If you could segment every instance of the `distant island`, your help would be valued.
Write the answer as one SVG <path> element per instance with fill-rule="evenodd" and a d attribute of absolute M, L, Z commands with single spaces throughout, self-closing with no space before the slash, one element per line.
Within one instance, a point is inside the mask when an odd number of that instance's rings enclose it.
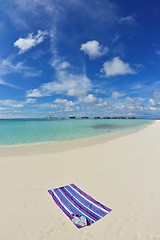
<path fill-rule="evenodd" d="M 69 116 L 68 118 L 60 117 L 55 117 L 50 115 L 50 116 L 43 119 L 52 120 L 58 120 L 73 119 L 138 119 L 134 116 L 130 116 L 126 117 L 122 116 L 111 116 L 113 117 L 109 116 L 103 116 L 105 117 L 96 116 L 91 118 L 87 116 L 77 117 L 74 115 Z"/>

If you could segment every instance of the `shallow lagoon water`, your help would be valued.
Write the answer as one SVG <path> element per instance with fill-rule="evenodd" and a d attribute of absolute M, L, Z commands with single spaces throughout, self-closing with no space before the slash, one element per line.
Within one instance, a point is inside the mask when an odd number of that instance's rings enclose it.
<path fill-rule="evenodd" d="M 129 119 L 85 119 L 53 120 L 31 119 L 11 119 L 7 120 L 0 120 L 0 145 L 13 145 L 26 144 L 48 142 L 59 142 L 68 140 L 72 140 L 102 135 L 107 133 L 123 131 L 130 128 L 135 129 L 141 126 L 148 124 L 152 122 L 151 120 Z"/>

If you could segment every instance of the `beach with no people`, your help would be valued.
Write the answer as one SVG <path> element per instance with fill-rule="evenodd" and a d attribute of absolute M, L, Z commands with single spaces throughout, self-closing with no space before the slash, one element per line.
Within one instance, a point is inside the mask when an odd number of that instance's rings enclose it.
<path fill-rule="evenodd" d="M 160 1 L 130 0 L 27 0 L 0 0 L 0 148 L 0 240 L 160 240 L 160 60 Z"/>
<path fill-rule="evenodd" d="M 97 141 L 90 138 L 86 140 L 72 141 L 61 143 L 0 147 L 0 222 L 1 228 L 0 235 L 0 239 L 5 240 L 26 240 L 30 239 L 45 240 L 61 240 L 68 239 L 73 240 L 77 239 L 86 240 L 123 240 L 127 239 L 132 240 L 160 240 L 160 234 L 159 226 L 160 212 L 159 204 L 160 198 L 160 189 L 159 185 L 160 179 L 159 171 L 160 167 L 160 150 L 159 146 L 160 138 L 160 120 L 155 122 L 137 131 L 125 134 L 120 134 L 113 138 L 97 137 Z M 54 188 L 66 185 L 73 183 L 97 200 L 112 209 L 112 212 L 108 214 L 100 220 L 93 224 L 82 229 L 78 230 L 74 225 L 59 208 L 48 193 L 48 189 Z"/>

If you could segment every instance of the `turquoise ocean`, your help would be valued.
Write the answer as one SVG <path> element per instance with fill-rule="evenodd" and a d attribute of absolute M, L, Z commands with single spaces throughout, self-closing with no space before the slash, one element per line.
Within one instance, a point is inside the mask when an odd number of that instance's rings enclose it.
<path fill-rule="evenodd" d="M 34 119 L 8 119 L 10 120 L 0 119 L 0 146 L 10 145 L 14 145 L 29 144 L 47 142 L 58 142 L 78 139 L 96 136 L 123 131 L 127 129 L 136 129 L 152 122 L 151 120 L 129 119 L 74 119 L 56 120 Z"/>

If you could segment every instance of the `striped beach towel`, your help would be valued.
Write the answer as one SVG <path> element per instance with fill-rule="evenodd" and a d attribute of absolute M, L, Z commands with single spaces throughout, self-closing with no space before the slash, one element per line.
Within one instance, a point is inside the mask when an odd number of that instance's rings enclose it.
<path fill-rule="evenodd" d="M 55 202 L 60 208 L 68 217 L 75 225 L 77 228 L 81 228 L 92 224 L 98 220 L 99 220 L 111 211 L 111 209 L 107 207 L 100 203 L 84 192 L 74 184 L 70 184 L 62 187 L 48 190 L 48 191 L 54 200 Z"/>

